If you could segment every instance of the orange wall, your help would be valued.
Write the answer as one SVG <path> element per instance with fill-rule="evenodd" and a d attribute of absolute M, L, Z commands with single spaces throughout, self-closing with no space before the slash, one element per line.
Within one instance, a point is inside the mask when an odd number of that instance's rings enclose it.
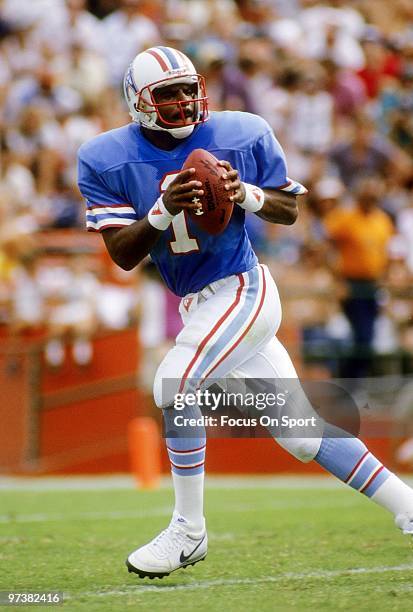
<path fill-rule="evenodd" d="M 0 448 L 0 470 L 4 472 L 25 473 L 91 473 L 124 472 L 129 469 L 127 430 L 128 422 L 138 415 L 160 415 L 155 413 L 151 403 L 136 387 L 136 377 L 140 356 L 135 329 L 98 336 L 94 343 L 94 360 L 88 368 L 80 369 L 68 358 L 60 371 L 52 372 L 39 362 L 39 377 L 36 384 L 33 349 L 39 349 L 39 344 L 26 342 L 15 355 L 3 344 L 0 360 L 1 407 Z M 208 440 L 207 468 L 210 473 L 306 473 L 323 472 L 316 464 L 302 464 L 289 455 L 270 439 L 221 439 Z M 391 467 L 393 440 L 369 440 L 370 449 Z M 162 444 L 162 470 L 169 474 L 169 460 Z"/>

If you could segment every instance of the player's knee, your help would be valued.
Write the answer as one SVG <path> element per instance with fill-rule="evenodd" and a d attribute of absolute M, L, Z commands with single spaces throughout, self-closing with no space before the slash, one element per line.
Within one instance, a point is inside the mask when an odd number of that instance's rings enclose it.
<path fill-rule="evenodd" d="M 174 406 L 180 395 L 180 387 L 182 379 L 182 369 L 178 367 L 180 363 L 179 359 L 176 362 L 173 355 L 168 354 L 157 370 L 154 381 L 153 390 L 154 400 L 157 407 L 161 409 Z"/>
<path fill-rule="evenodd" d="M 281 446 L 301 462 L 307 463 L 313 460 L 317 454 L 319 450 L 321 442 L 321 438 L 284 438 L 278 440 Z"/>
<path fill-rule="evenodd" d="M 179 380 L 173 378 L 165 377 L 162 367 L 160 366 L 156 374 L 154 381 L 153 390 L 154 400 L 156 405 L 160 410 L 173 405 L 179 391 Z"/>
<path fill-rule="evenodd" d="M 183 346 L 175 346 L 165 357 L 159 366 L 155 376 L 153 388 L 154 401 L 157 407 L 161 409 L 175 405 L 182 381 L 183 371 L 184 373 L 193 356 L 193 349 Z"/>

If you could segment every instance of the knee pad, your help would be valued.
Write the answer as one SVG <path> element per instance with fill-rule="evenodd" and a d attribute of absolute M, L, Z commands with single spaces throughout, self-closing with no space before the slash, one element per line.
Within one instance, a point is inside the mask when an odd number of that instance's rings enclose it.
<path fill-rule="evenodd" d="M 319 437 L 315 438 L 295 438 L 277 438 L 277 442 L 287 451 L 297 459 L 303 463 L 307 463 L 313 460 L 318 453 L 321 443 L 322 438 Z"/>
<path fill-rule="evenodd" d="M 161 364 L 158 369 L 154 379 L 153 390 L 154 399 L 156 406 L 160 409 L 164 409 L 173 405 L 176 397 L 179 391 L 179 385 L 180 379 L 167 377 L 165 375 L 165 370 Z"/>
<path fill-rule="evenodd" d="M 157 407 L 161 409 L 172 406 L 180 389 L 181 381 L 188 364 L 191 360 L 193 353 L 190 348 L 182 346 L 176 346 L 169 351 L 159 366 L 154 379 L 153 390 L 154 400 Z"/>
<path fill-rule="evenodd" d="M 195 353 L 195 347 L 188 346 L 183 344 L 178 344 L 166 354 L 155 375 L 155 379 L 153 383 L 153 394 L 157 408 L 166 408 L 173 405 L 177 395 L 180 391 L 181 382 L 185 372 Z M 186 393 L 190 389 L 192 384 L 190 379 L 187 379 L 185 386 Z"/>

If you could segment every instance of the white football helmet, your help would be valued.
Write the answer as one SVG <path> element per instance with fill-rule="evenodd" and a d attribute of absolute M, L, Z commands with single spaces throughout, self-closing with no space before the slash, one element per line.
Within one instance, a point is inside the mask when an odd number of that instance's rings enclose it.
<path fill-rule="evenodd" d="M 126 72 L 124 80 L 124 93 L 132 119 L 147 129 L 164 131 L 168 132 L 174 137 L 179 139 L 187 137 L 193 132 L 195 125 L 205 122 L 209 118 L 208 105 L 204 77 L 196 73 L 195 67 L 186 55 L 179 51 L 169 47 L 158 46 L 150 48 L 136 56 Z M 197 90 L 194 100 L 194 113 L 191 124 L 185 120 L 184 106 L 188 102 L 176 100 L 176 104 L 180 110 L 183 124 L 175 123 L 168 123 L 161 114 L 159 109 L 166 105 L 170 106 L 172 102 L 162 103 L 157 103 L 152 92 L 158 88 L 179 83 L 197 85 Z"/>

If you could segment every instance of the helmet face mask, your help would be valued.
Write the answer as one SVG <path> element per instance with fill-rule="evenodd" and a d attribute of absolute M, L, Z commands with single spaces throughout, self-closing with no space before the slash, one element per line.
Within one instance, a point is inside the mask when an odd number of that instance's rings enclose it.
<path fill-rule="evenodd" d="M 201 75 L 196 74 L 188 78 L 170 77 L 161 81 L 150 84 L 141 90 L 137 97 L 136 108 L 145 113 L 151 113 L 155 112 L 157 116 L 157 123 L 166 127 L 170 127 L 174 128 L 188 125 L 186 114 L 184 110 L 188 105 L 193 105 L 193 109 L 192 113 L 193 119 L 192 123 L 195 125 L 205 121 L 204 117 L 208 112 L 208 102 L 205 87 L 205 78 Z M 163 89 L 172 85 L 180 85 L 184 86 L 192 85 L 196 91 L 194 91 L 190 100 L 182 100 L 174 99 L 162 102 L 157 101 L 157 93 Z M 169 121 L 162 112 L 163 109 L 168 109 L 174 106 L 179 112 L 181 121 Z"/>
<path fill-rule="evenodd" d="M 195 68 L 187 57 L 179 51 L 166 47 L 154 47 L 138 55 L 134 60 L 126 73 L 124 81 L 124 91 L 132 119 L 139 124 L 147 129 L 168 132 L 176 138 L 184 138 L 191 134 L 195 126 L 208 120 L 209 116 L 208 103 L 204 77 L 196 73 Z M 163 101 L 161 90 L 167 87 L 173 90 L 172 86 L 176 86 L 177 97 L 169 96 Z M 184 95 L 178 95 L 180 90 L 184 91 L 189 86 L 193 86 L 194 91 Z M 186 109 L 189 105 L 193 106 L 190 117 Z"/>

